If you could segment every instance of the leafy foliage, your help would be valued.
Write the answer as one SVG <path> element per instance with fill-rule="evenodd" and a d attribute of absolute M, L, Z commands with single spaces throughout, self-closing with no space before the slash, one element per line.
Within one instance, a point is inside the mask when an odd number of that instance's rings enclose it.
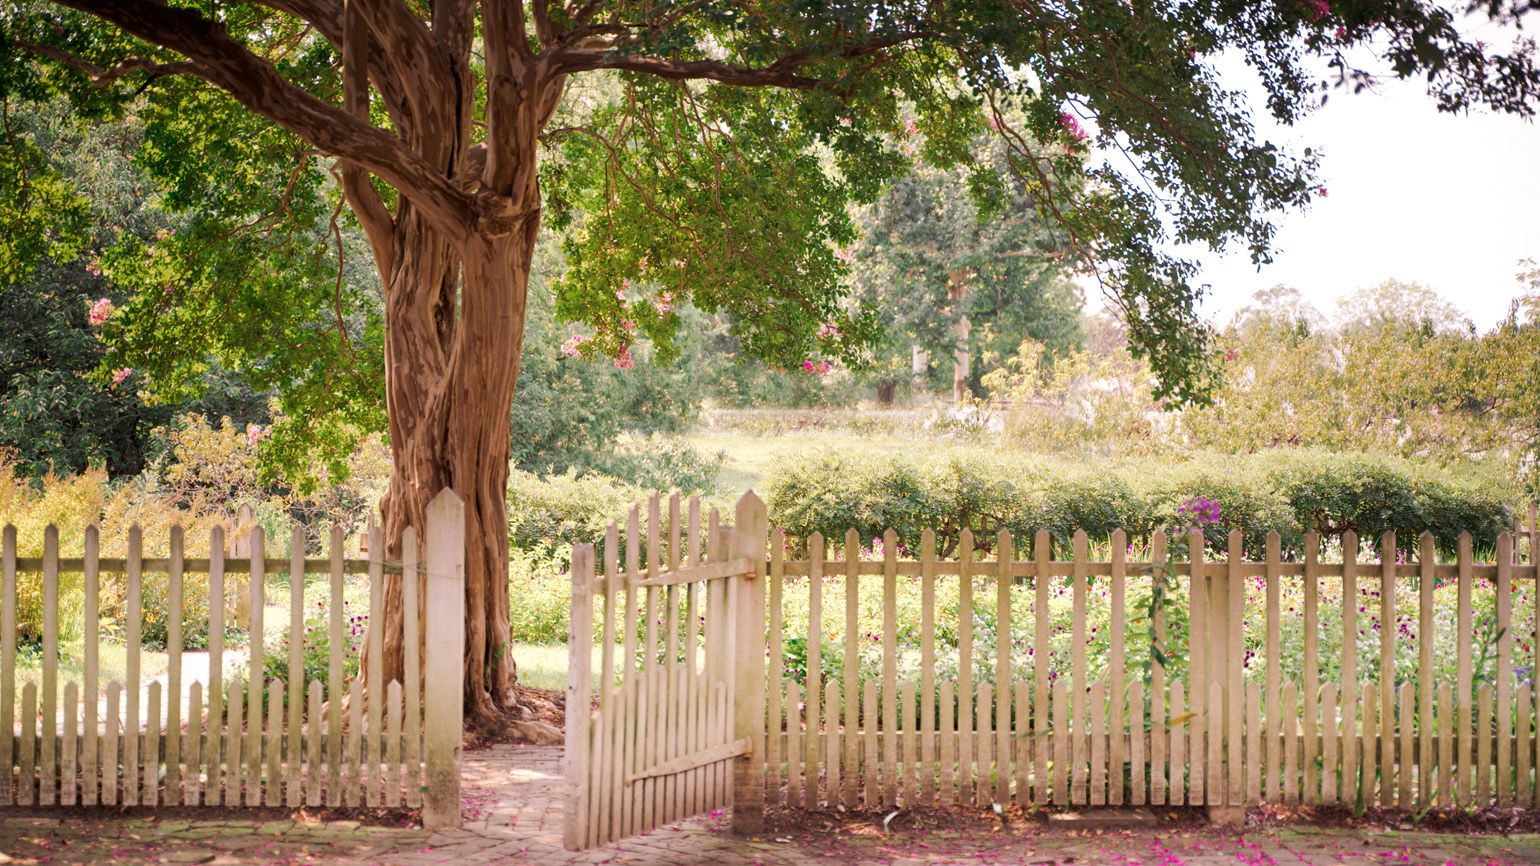
<path fill-rule="evenodd" d="M 1110 462 L 1095 468 L 1022 458 L 867 459 L 830 453 L 774 473 L 768 485 L 771 521 L 801 546 L 815 530 L 835 544 L 852 528 L 865 541 L 892 529 L 906 545 L 915 546 L 924 528 L 934 529 L 942 554 L 955 550 L 963 528 L 972 531 L 976 549 L 988 550 L 998 529 L 1012 530 L 1023 556 L 1035 531 L 1046 528 L 1061 546 L 1077 528 L 1102 541 L 1120 527 L 1137 538 L 1160 526 L 1171 530 L 1193 524 L 1182 506 L 1200 498 L 1217 503 L 1217 517 L 1200 522 L 1209 547 L 1223 551 L 1230 529 L 1243 529 L 1247 554 L 1262 555 L 1267 531 L 1279 531 L 1289 556 L 1298 555 L 1305 530 L 1334 538 L 1351 529 L 1372 544 L 1382 532 L 1394 531 L 1403 550 L 1415 550 L 1419 533 L 1430 530 L 1441 550 L 1454 551 L 1459 533 L 1470 531 L 1476 544 L 1490 547 L 1498 534 L 1512 527 L 1514 513 L 1502 491 L 1481 473 L 1453 471 L 1385 456 L 1332 454 L 1305 450 L 1227 457 L 1211 455 L 1163 466 L 1146 461 Z"/>

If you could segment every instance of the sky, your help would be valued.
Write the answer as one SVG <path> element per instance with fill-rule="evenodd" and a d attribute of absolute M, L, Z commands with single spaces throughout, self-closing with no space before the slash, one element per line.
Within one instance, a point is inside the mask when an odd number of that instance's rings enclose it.
<path fill-rule="evenodd" d="M 1540 125 L 1491 113 L 1440 114 L 1419 82 L 1389 81 L 1370 93 L 1333 91 L 1328 103 L 1291 128 L 1276 126 L 1257 95 L 1253 112 L 1263 138 L 1286 144 L 1297 154 L 1307 145 L 1322 150 L 1321 178 L 1328 194 L 1308 210 L 1280 216 L 1275 261 L 1258 272 L 1243 250 L 1226 256 L 1202 255 L 1202 282 L 1212 285 L 1203 312 L 1222 323 L 1257 290 L 1279 284 L 1292 286 L 1329 316 L 1335 313 L 1338 299 L 1356 289 L 1392 278 L 1429 285 L 1486 329 L 1505 314 L 1519 287 L 1514 277 L 1520 258 L 1540 258 Z M 1233 87 L 1258 94 L 1243 63 L 1220 61 L 1221 75 Z"/>

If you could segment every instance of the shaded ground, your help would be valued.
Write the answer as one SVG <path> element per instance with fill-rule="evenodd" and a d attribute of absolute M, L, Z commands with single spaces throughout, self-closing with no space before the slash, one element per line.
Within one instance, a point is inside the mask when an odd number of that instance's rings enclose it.
<path fill-rule="evenodd" d="M 1540 863 L 1540 835 L 1484 835 L 1414 832 L 1363 827 L 1276 827 L 1229 833 L 1181 821 L 1138 832 L 1071 831 L 1023 819 L 1007 823 L 980 816 L 964 821 L 927 820 L 924 815 L 894 820 L 885 835 L 880 819 L 836 822 L 792 812 L 772 816 L 766 836 L 748 841 L 730 836 L 724 815 L 694 820 L 591 852 L 572 854 L 561 850 L 560 748 L 499 745 L 466 753 L 463 830 L 434 834 L 418 829 L 291 817 L 282 819 L 210 809 L 161 818 L 109 817 L 98 811 L 55 812 L 45 817 L 0 811 L 0 864 L 153 863 L 272 864 L 501 864 L 536 863 L 644 866 L 868 866 L 1112 864 L 1116 866 L 1446 866 L 1501 866 Z"/>

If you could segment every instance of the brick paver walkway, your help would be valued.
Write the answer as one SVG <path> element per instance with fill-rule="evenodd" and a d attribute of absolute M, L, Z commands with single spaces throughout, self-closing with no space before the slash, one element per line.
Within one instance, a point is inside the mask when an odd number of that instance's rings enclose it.
<path fill-rule="evenodd" d="M 422 830 L 359 826 L 353 822 L 240 821 L 221 818 L 215 810 L 188 810 L 151 819 L 101 817 L 99 812 L 72 811 L 60 817 L 26 817 L 0 811 L 0 864 L 148 864 L 153 863 L 296 864 L 456 864 L 559 864 L 565 866 L 941 866 L 1104 864 L 1111 866 L 1409 866 L 1499 866 L 1540 863 L 1540 836 L 1495 837 L 1400 833 L 1381 834 L 1309 828 L 1225 833 L 1208 829 L 1166 829 L 1128 833 L 1071 832 L 1058 829 L 897 832 L 888 837 L 871 830 L 744 840 L 727 835 L 725 818 L 701 818 L 591 852 L 573 855 L 561 849 L 560 749 L 502 746 L 466 754 L 465 827 L 453 832 L 430 834 Z"/>

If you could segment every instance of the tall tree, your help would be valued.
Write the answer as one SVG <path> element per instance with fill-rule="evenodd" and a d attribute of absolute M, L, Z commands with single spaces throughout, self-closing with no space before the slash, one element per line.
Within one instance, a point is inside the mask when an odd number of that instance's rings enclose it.
<path fill-rule="evenodd" d="M 1461 37 L 1453 14 L 1430 0 L 1238 0 L 1145 4 L 1100 0 L 1048 5 L 1015 2 L 643 2 L 624 0 L 271 0 L 170 5 L 152 0 L 13 0 L 3 20 L 7 93 L 101 85 L 123 105 L 184 105 L 189 131 L 204 117 L 229 118 L 214 140 L 187 140 L 187 154 L 288 147 L 296 183 L 314 183 L 317 154 L 335 158 L 347 204 L 367 235 L 384 293 L 385 392 L 395 471 L 383 512 L 392 545 L 444 485 L 467 500 L 467 714 L 487 722 L 516 701 L 514 664 L 507 651 L 505 480 L 530 262 L 543 210 L 574 229 L 559 311 L 598 327 L 595 343 L 621 356 L 638 327 L 663 345 L 675 318 L 642 301 L 662 294 L 735 315 L 747 352 L 795 364 L 828 339 L 828 351 L 854 353 L 855 323 L 821 339 L 818 329 L 839 317 L 841 268 L 830 248 L 853 239 L 844 204 L 869 199 L 910 161 L 895 145 L 906 105 L 927 136 L 920 158 L 943 168 L 970 162 L 970 142 L 990 117 L 1029 185 L 1033 205 L 1060 225 L 1083 267 L 1098 273 L 1127 320 L 1133 345 L 1151 358 L 1166 396 L 1200 397 L 1209 367 L 1191 262 L 1162 251 L 1165 239 L 1223 247 L 1237 242 L 1265 261 L 1273 234 L 1270 213 L 1309 201 L 1315 160 L 1257 140 L 1243 100 L 1220 86 L 1209 58 L 1236 47 L 1261 71 L 1273 114 L 1290 122 L 1320 96 L 1311 59 L 1326 58 L 1340 82 L 1361 83 L 1347 48 L 1362 44 L 1380 53 L 1396 76 L 1425 75 L 1440 106 L 1454 111 L 1481 104 L 1529 114 L 1540 86 L 1527 42 L 1500 52 Z M 1130 167 L 1122 172 L 1066 152 L 1082 122 Z M 621 101 L 598 108 L 582 89 L 595 73 L 620 76 Z M 1522 6 L 1494 0 L 1476 14 L 1511 20 Z M 400 666 L 399 629 L 386 630 L 388 669 Z M 398 586 L 387 597 L 388 623 L 400 623 Z M 259 220 L 274 207 L 247 201 L 246 220 Z M 541 169 L 543 145 L 562 150 Z"/>
<path fill-rule="evenodd" d="M 977 339 L 974 331 L 982 329 L 986 351 L 1009 355 L 1026 337 L 1043 341 L 1055 349 L 1067 348 L 1078 329 L 1081 300 L 1074 286 L 1063 278 L 1067 246 L 1054 223 L 1042 219 L 1033 209 L 1024 180 L 1009 174 L 1008 155 L 997 143 L 984 139 L 976 149 L 974 166 L 993 166 L 1005 183 L 970 190 L 968 169 L 960 167 L 947 171 L 921 166 L 893 184 L 876 203 L 860 212 L 861 241 L 850 252 L 855 297 L 879 310 L 890 378 L 900 362 L 909 367 L 919 386 L 928 376 L 929 359 L 952 354 L 952 397 L 960 401 L 968 394 Z M 900 147 L 915 147 L 912 137 Z"/>

